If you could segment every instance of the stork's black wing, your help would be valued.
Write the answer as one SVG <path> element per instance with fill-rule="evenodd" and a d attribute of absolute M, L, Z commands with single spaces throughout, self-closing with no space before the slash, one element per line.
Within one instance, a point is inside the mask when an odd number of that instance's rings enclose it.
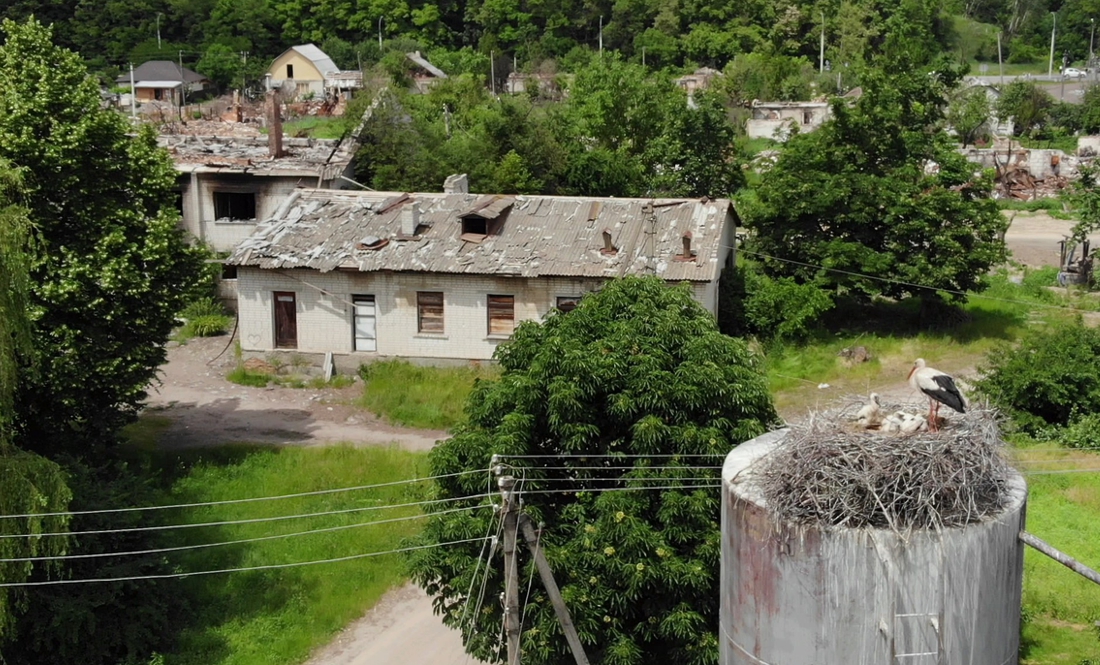
<path fill-rule="evenodd" d="M 946 405 L 960 413 L 965 413 L 965 403 L 961 394 L 952 377 L 945 374 L 938 374 L 932 377 L 939 389 L 933 390 L 923 390 L 929 397 L 941 403 Z"/>

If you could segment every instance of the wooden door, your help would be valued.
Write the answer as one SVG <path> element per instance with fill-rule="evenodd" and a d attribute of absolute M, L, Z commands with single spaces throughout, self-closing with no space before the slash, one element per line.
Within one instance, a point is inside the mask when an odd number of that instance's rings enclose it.
<path fill-rule="evenodd" d="M 373 352 L 377 350 L 376 315 L 375 297 L 371 295 L 353 295 L 354 309 L 354 347 L 356 351 Z"/>
<path fill-rule="evenodd" d="M 297 348 L 296 313 L 296 298 L 294 292 L 274 292 L 275 348 Z"/>

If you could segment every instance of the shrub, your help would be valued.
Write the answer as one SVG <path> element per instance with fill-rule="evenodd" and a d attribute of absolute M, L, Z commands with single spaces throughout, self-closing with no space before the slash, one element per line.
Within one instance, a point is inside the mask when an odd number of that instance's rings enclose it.
<path fill-rule="evenodd" d="M 996 405 L 1006 411 L 1023 431 L 1035 433 L 1050 425 L 1065 426 L 1078 414 L 1100 412 L 1100 330 L 1089 328 L 1078 320 L 1072 323 L 1033 329 L 1022 338 L 1018 346 L 1006 344 L 993 349 L 987 357 L 987 364 L 976 387 Z"/>
<path fill-rule="evenodd" d="M 207 337 L 221 335 L 226 333 L 232 321 L 231 318 L 221 314 L 211 314 L 197 317 L 189 320 L 185 327 L 184 334 L 190 336 Z"/>
<path fill-rule="evenodd" d="M 1059 442 L 1066 447 L 1086 449 L 1100 449 L 1100 413 L 1091 413 L 1077 419 L 1069 426 L 1063 430 L 1058 438 Z"/>
<path fill-rule="evenodd" d="M 216 298 L 210 297 L 202 297 L 193 301 L 184 308 L 180 315 L 183 319 L 190 320 L 211 315 L 220 315 L 224 316 L 225 312 L 224 308 Z"/>
<path fill-rule="evenodd" d="M 750 264 L 743 264 L 735 268 L 724 271 L 720 285 L 719 324 L 722 333 L 733 336 L 755 336 L 768 341 L 795 340 L 807 337 L 822 314 L 831 309 L 835 303 L 827 292 L 812 284 L 800 284 L 788 277 L 773 278 L 760 273 Z"/>

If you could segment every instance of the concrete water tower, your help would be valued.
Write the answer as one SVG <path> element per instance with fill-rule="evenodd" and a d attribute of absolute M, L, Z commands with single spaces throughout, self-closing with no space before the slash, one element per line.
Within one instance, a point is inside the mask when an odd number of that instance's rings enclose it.
<path fill-rule="evenodd" d="M 1010 471 L 1005 500 L 997 515 L 960 527 L 906 532 L 874 528 L 845 528 L 792 523 L 778 518 L 764 498 L 754 464 L 768 457 L 789 433 L 781 429 L 743 444 L 728 454 L 723 470 L 720 648 L 722 665 L 1005 665 L 1018 661 L 1023 549 L 1018 537 L 1024 526 L 1026 483 L 1016 471 Z"/>

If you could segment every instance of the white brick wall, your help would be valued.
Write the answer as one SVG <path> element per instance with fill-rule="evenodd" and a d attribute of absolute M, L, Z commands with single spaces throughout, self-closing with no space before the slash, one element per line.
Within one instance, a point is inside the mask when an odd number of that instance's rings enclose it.
<path fill-rule="evenodd" d="M 500 340 L 488 337 L 487 295 L 515 295 L 515 321 L 543 318 L 555 304 L 558 296 L 578 296 L 601 287 L 602 279 L 539 278 L 535 279 L 445 274 L 317 272 L 308 270 L 275 271 L 244 267 L 238 270 L 238 298 L 241 346 L 244 351 L 264 352 L 274 349 L 273 291 L 290 291 L 296 294 L 297 349 L 303 352 L 332 352 L 340 354 L 353 353 L 353 320 L 352 295 L 374 295 L 376 304 L 377 353 L 363 353 L 363 357 L 381 356 L 435 359 L 490 359 Z M 444 295 L 444 334 L 438 335 L 417 333 L 417 291 L 442 291 Z M 716 288 L 713 284 L 697 283 L 692 285 L 694 297 L 713 311 Z"/>

